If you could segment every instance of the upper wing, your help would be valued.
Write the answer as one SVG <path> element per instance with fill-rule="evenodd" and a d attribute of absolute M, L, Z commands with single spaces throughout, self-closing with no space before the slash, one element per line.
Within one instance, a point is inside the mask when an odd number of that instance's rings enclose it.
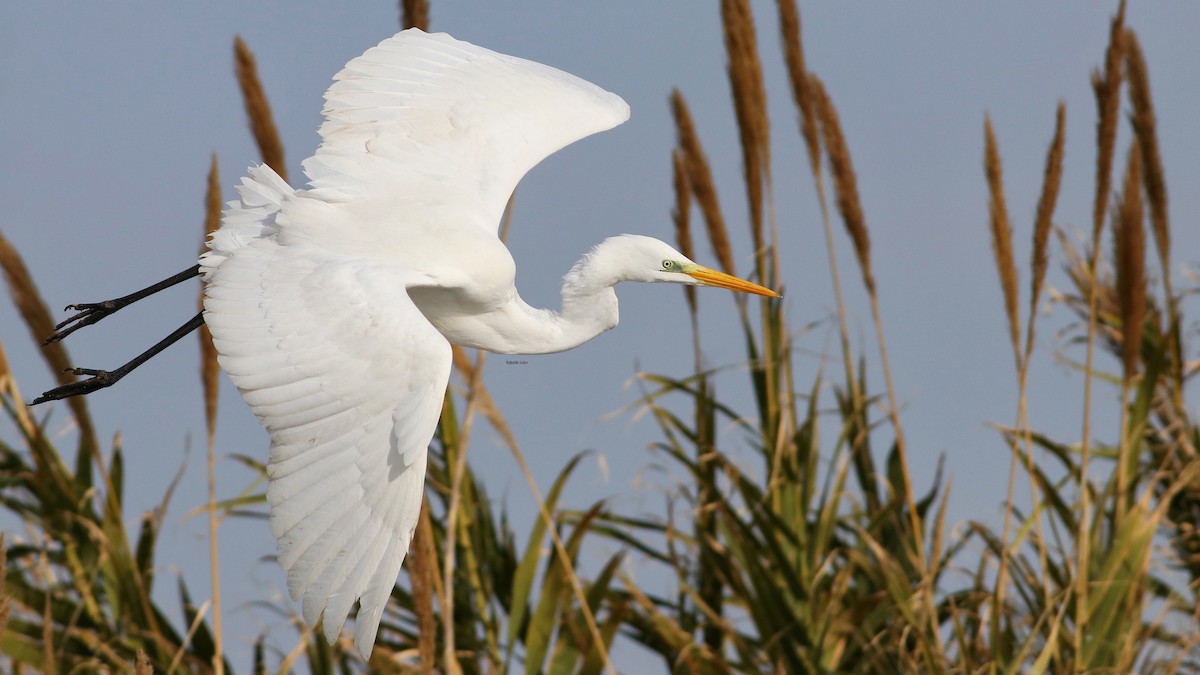
<path fill-rule="evenodd" d="M 426 227 L 442 222 L 476 223 L 494 234 L 504 207 L 520 178 L 542 159 L 572 142 L 622 123 L 630 116 L 627 104 L 619 97 L 581 79 L 548 66 L 484 49 L 448 36 L 409 29 L 382 42 L 347 64 L 326 94 L 325 122 L 319 131 L 323 141 L 315 155 L 303 164 L 314 191 L 327 201 L 380 198 L 399 199 L 419 214 L 427 204 L 436 210 L 438 221 L 417 221 Z"/>
<path fill-rule="evenodd" d="M 405 289 L 423 280 L 404 268 L 333 256 L 317 248 L 300 245 L 282 247 L 273 239 L 263 237 L 237 249 L 209 274 L 204 311 L 224 368 L 271 436 L 268 490 L 270 524 L 293 599 L 302 597 L 303 617 L 311 625 L 325 612 L 325 635 L 333 642 L 354 602 L 362 596 L 354 639 L 364 658 L 369 655 L 382 614 L 417 523 L 423 495 L 427 445 L 436 427 L 449 375 L 451 357 L 449 344 L 412 304 Z"/>

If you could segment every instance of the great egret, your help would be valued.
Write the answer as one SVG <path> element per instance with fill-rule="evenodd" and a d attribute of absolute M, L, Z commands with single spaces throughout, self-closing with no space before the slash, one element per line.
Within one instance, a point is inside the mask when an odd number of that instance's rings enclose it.
<path fill-rule="evenodd" d="M 514 288 L 515 264 L 496 231 L 504 206 L 520 178 L 543 158 L 573 141 L 623 123 L 630 112 L 622 98 L 552 67 L 494 52 L 447 36 L 410 29 L 382 42 L 347 64 L 326 94 L 321 146 L 303 165 L 310 186 L 295 190 L 265 165 L 250 168 L 197 266 L 115 302 L 71 306 L 81 312 L 60 325 L 56 340 L 162 288 L 200 274 L 205 282 L 204 311 L 150 351 L 115 371 L 76 370 L 92 378 L 47 392 L 37 402 L 86 393 L 110 384 L 201 323 L 208 323 L 223 367 L 270 435 L 269 482 L 270 526 L 292 598 L 302 600 L 302 617 L 312 625 L 324 613 L 326 639 L 335 640 L 354 602 L 359 601 L 354 643 L 364 658 L 370 654 L 382 614 L 418 520 L 429 443 L 437 423 L 451 368 L 451 343 L 502 353 L 546 354 L 573 348 L 618 324 L 618 306 L 613 286 L 622 281 L 667 282 L 709 286 L 779 297 L 767 288 L 700 266 L 660 240 L 628 234 L 609 238 L 587 253 L 564 277 L 560 312 L 531 308 Z"/>

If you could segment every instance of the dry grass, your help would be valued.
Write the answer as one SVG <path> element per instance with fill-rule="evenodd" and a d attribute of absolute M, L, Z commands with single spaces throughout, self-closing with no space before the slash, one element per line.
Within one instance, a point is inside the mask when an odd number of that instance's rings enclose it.
<path fill-rule="evenodd" d="M 801 133 L 808 153 L 810 168 L 815 177 L 820 173 L 820 144 L 818 126 L 818 116 L 803 52 L 801 37 L 801 21 L 795 0 L 777 0 L 781 38 L 784 51 L 784 58 L 794 99 L 798 112 Z"/>
<path fill-rule="evenodd" d="M 769 181 L 769 125 L 767 113 L 766 93 L 758 51 L 756 32 L 749 0 L 722 0 L 720 5 L 725 44 L 729 60 L 728 71 L 741 143 L 746 186 L 751 219 L 751 229 L 759 271 L 764 270 L 763 262 L 766 249 L 766 240 L 764 234 L 764 192 Z"/>
<path fill-rule="evenodd" d="M 1121 36 L 1133 113 L 1131 121 L 1141 154 L 1140 165 L 1152 225 L 1163 270 L 1169 270 L 1170 243 L 1166 185 L 1157 136 L 1156 116 L 1150 91 L 1149 74 L 1140 45 L 1134 32 L 1126 29 Z"/>
<path fill-rule="evenodd" d="M 709 162 L 704 152 L 686 101 L 678 90 L 673 90 L 671 97 L 671 106 L 676 125 L 678 149 L 681 153 L 688 183 L 704 217 L 708 238 L 722 270 L 730 274 L 736 274 L 732 249 L 725 224 Z"/>
<path fill-rule="evenodd" d="M 837 111 L 820 78 L 813 73 L 810 77 L 811 88 L 816 105 L 831 175 L 833 179 L 837 205 L 858 260 L 864 284 L 870 294 L 874 295 L 876 287 L 870 260 L 870 240 L 858 194 L 856 177 Z"/>
<path fill-rule="evenodd" d="M 430 21 L 428 0 L 401 0 L 400 4 L 401 12 L 401 24 L 402 28 L 406 29 L 415 27 L 425 31 L 429 31 L 429 23 Z"/>
<path fill-rule="evenodd" d="M 672 171 L 675 205 L 672 214 L 676 241 L 680 251 L 686 258 L 695 259 L 695 253 L 690 224 L 690 211 L 692 192 L 684 164 L 683 154 L 678 148 L 672 151 Z M 684 289 L 691 316 L 695 317 L 697 307 L 696 302 L 696 292 L 694 287 L 690 285 L 685 285 Z"/>
<path fill-rule="evenodd" d="M 34 341 L 43 345 L 41 353 L 59 386 L 75 381 L 66 347 L 59 342 L 45 343 L 45 339 L 55 331 L 55 323 L 31 276 L 20 255 L 0 231 L 0 266 L 8 283 L 10 295 Z M 86 401 L 82 396 L 66 400 L 80 432 L 80 451 L 77 458 L 77 468 L 81 470 L 89 466 L 94 456 L 98 455 L 99 445 Z"/>
<path fill-rule="evenodd" d="M 270 106 L 264 89 L 259 79 L 255 59 L 252 52 L 239 35 L 234 40 L 235 66 L 237 79 L 243 96 L 245 108 L 252 132 L 261 154 L 263 163 L 267 164 L 281 177 L 287 182 L 287 175 L 283 145 L 274 122 Z"/>
<path fill-rule="evenodd" d="M 1061 184 L 1065 139 L 1065 104 L 1060 102 L 1057 108 L 1054 136 L 1047 154 L 1043 176 L 1042 190 L 1036 209 L 1032 249 L 1029 327 L 1027 334 L 1026 358 L 1032 348 L 1032 328 L 1037 312 L 1037 306 L 1041 293 L 1049 259 L 1048 244 L 1049 235 L 1053 225 L 1053 217 Z"/>
<path fill-rule="evenodd" d="M 1122 363 L 1125 380 L 1130 380 L 1137 374 L 1142 336 L 1142 326 L 1146 310 L 1145 239 L 1143 224 L 1144 207 L 1141 188 L 1142 170 L 1140 144 L 1136 138 L 1129 152 L 1122 190 L 1113 215 L 1114 231 L 1114 257 L 1116 270 L 1116 288 L 1121 318 L 1122 342 Z"/>
<path fill-rule="evenodd" d="M 216 675 L 223 675 L 224 669 L 222 619 L 220 585 L 215 463 L 215 445 L 219 376 L 218 354 L 212 340 L 212 336 L 206 324 L 201 324 L 197 333 L 201 355 L 201 366 L 200 370 L 206 425 L 206 454 L 208 493 L 207 514 L 210 538 L 210 570 L 212 590 L 212 615 L 214 646 L 213 667 Z M 210 159 L 210 167 L 206 184 L 204 227 L 204 242 L 220 227 L 222 203 L 217 157 L 214 152 Z M 202 284 L 198 297 L 198 307 L 203 310 L 204 292 Z M 202 243 L 201 250 L 206 248 Z"/>
<path fill-rule="evenodd" d="M 418 648 L 422 673 L 433 674 L 436 660 L 436 621 L 433 604 L 435 592 L 440 596 L 440 581 L 437 577 L 437 567 L 432 528 L 429 515 L 430 507 L 428 497 L 423 501 L 419 524 L 413 540 L 407 567 L 413 599 L 413 603 L 418 622 Z"/>
<path fill-rule="evenodd" d="M 1078 526 L 1075 533 L 1077 569 L 1086 570 L 1090 568 L 1091 512 L 1088 472 L 1091 450 L 1091 404 L 1095 346 L 1097 331 L 1097 304 L 1100 284 L 1096 283 L 1102 227 L 1109 194 L 1119 112 L 1125 1 L 1121 0 L 1117 15 L 1111 20 L 1109 43 L 1106 49 L 1103 72 L 1092 72 L 1091 80 L 1098 110 L 1096 172 L 1091 249 L 1087 269 L 1089 293 L 1088 326 L 1084 372 L 1080 470 L 1080 491 Z M 1083 626 L 1088 616 L 1088 593 L 1087 574 L 1077 574 L 1074 591 L 1076 596 L 1074 621 Z M 1082 651 L 1082 630 L 1073 635 L 1073 650 Z"/>
<path fill-rule="evenodd" d="M 992 235 L 992 247 L 1002 289 L 1005 311 L 1009 326 L 1010 339 L 1017 367 L 1021 369 L 1022 357 L 1020 342 L 1020 320 L 1018 314 L 1018 277 L 1012 243 L 1012 230 L 1004 195 L 1001 161 L 990 117 L 985 115 L 985 151 L 984 166 L 989 195 L 990 230 Z"/>
<path fill-rule="evenodd" d="M 1109 44 L 1106 49 L 1103 71 L 1092 72 L 1092 85 L 1097 104 L 1098 115 L 1097 128 L 1096 192 L 1093 204 L 1093 244 L 1097 243 L 1107 208 L 1107 201 L 1111 186 L 1112 163 L 1115 151 L 1116 133 L 1119 119 L 1120 89 L 1122 81 L 1121 63 L 1123 56 L 1123 39 L 1125 2 L 1122 0 L 1117 14 L 1111 22 Z"/>
<path fill-rule="evenodd" d="M 216 425 L 219 377 L 219 366 L 217 360 L 217 352 L 213 344 L 211 333 L 206 325 L 201 325 L 198 332 L 201 355 L 201 381 L 203 390 L 206 427 L 210 435 L 214 434 Z M 205 201 L 204 234 L 205 240 L 219 228 L 221 219 L 222 201 L 216 154 L 211 159 L 207 182 Z M 203 310 L 203 287 L 198 295 L 198 307 Z M 206 250 L 206 245 L 202 244 L 201 251 Z"/>

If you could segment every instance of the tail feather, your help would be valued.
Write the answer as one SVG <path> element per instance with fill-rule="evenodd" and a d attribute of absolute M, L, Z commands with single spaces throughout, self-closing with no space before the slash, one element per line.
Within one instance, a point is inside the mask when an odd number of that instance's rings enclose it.
<path fill-rule="evenodd" d="M 236 188 L 240 199 L 227 202 L 220 228 L 212 234 L 207 243 L 208 250 L 202 254 L 199 261 L 205 278 L 236 250 L 256 239 L 270 237 L 277 233 L 276 217 L 285 198 L 295 192 L 272 168 L 264 164 L 250 167 L 247 175 Z"/>

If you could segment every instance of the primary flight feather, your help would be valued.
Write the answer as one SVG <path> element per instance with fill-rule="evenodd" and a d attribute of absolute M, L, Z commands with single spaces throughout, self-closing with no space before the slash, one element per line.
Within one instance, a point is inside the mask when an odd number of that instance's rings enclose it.
<path fill-rule="evenodd" d="M 660 240 L 630 234 L 609 238 L 590 251 L 565 275 L 559 312 L 527 306 L 514 289 L 515 264 L 496 231 L 505 205 L 522 175 L 548 155 L 586 136 L 614 127 L 628 118 L 629 108 L 620 97 L 562 71 L 412 28 L 384 41 L 347 64 L 326 94 L 320 147 L 303 165 L 309 186 L 295 190 L 267 166 L 251 167 L 196 267 L 119 301 L 84 305 L 52 339 L 59 339 L 149 293 L 199 273 L 206 281 L 203 313 L 223 367 L 270 435 L 269 482 L 270 526 L 292 598 L 301 601 L 304 620 L 313 624 L 324 614 L 324 635 L 333 641 L 356 601 L 355 645 L 367 658 L 419 516 L 428 444 L 437 424 L 451 366 L 451 343 L 503 353 L 547 353 L 570 349 L 617 325 L 616 284 L 624 280 L 712 285 L 778 298 L 770 289 L 697 265 Z M 82 394 L 111 384 L 149 357 L 145 355 L 113 373 L 78 369 L 93 378 L 48 392 L 37 402 Z M 200 322 L 199 316 L 175 333 L 181 336 Z"/>

